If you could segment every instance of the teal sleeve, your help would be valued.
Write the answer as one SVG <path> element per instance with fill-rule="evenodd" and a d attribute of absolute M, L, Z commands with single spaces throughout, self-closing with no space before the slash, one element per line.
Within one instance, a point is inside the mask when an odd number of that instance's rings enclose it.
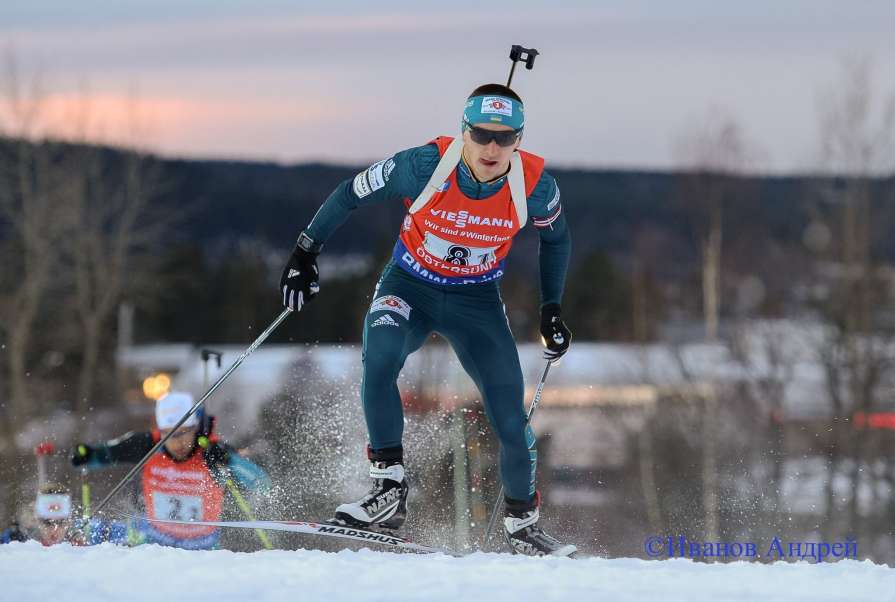
<path fill-rule="evenodd" d="M 566 219 L 560 200 L 560 191 L 555 179 L 545 171 L 528 200 L 529 220 L 538 231 L 540 239 L 539 261 L 540 277 L 541 305 L 561 303 L 571 251 L 571 238 Z"/>
<path fill-rule="evenodd" d="M 434 143 L 401 151 L 390 158 L 376 163 L 358 174 L 352 179 L 345 180 L 333 191 L 319 209 L 304 231 L 313 241 L 317 251 L 357 207 L 388 201 L 399 201 L 416 198 L 431 176 L 440 158 L 437 148 Z"/>
<path fill-rule="evenodd" d="M 151 432 L 129 432 L 119 437 L 100 444 L 94 447 L 88 462 L 84 467 L 90 470 L 102 468 L 119 464 L 136 464 L 156 445 Z"/>
<path fill-rule="evenodd" d="M 232 477 L 241 488 L 251 491 L 265 492 L 271 490 L 271 482 L 269 477 L 265 471 L 259 466 L 250 460 L 241 456 L 234 451 L 228 454 L 227 466 Z"/>

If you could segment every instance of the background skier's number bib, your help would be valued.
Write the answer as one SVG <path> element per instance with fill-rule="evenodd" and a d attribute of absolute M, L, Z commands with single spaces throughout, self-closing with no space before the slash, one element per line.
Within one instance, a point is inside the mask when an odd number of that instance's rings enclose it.
<path fill-rule="evenodd" d="M 204 520 L 203 503 L 202 498 L 198 496 L 173 495 L 156 492 L 153 497 L 154 518 L 161 519 L 172 520 L 199 521 Z"/>

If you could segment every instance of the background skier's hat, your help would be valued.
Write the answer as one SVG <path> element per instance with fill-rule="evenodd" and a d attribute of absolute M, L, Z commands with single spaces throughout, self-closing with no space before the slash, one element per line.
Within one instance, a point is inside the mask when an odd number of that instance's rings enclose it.
<path fill-rule="evenodd" d="M 172 428 L 192 407 L 195 401 L 192 395 L 188 393 L 172 391 L 159 399 L 156 403 L 155 412 L 156 422 L 159 429 L 164 430 Z M 197 415 L 193 414 L 181 426 L 188 427 L 198 426 L 199 422 Z"/>
<path fill-rule="evenodd" d="M 71 497 L 63 485 L 52 483 L 42 485 L 35 501 L 35 515 L 38 519 L 46 521 L 57 521 L 69 519 L 71 515 L 72 505 Z"/>

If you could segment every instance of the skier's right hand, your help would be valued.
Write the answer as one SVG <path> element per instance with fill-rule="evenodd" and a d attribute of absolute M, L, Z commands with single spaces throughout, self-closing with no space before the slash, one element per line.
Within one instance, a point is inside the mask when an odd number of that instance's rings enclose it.
<path fill-rule="evenodd" d="M 300 311 L 303 305 L 315 297 L 319 291 L 319 272 L 316 262 L 317 254 L 313 240 L 306 234 L 302 232 L 290 257 L 283 271 L 280 282 L 280 289 L 284 306 L 295 311 Z"/>
<path fill-rule="evenodd" d="M 88 444 L 80 443 L 74 447 L 71 457 L 71 462 L 73 466 L 82 466 L 88 464 L 93 457 L 94 451 Z"/>

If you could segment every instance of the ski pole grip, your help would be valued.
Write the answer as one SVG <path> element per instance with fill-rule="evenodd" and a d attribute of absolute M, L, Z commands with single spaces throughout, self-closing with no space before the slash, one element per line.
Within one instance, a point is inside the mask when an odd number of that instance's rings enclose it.
<path fill-rule="evenodd" d="M 214 359 L 218 368 L 221 368 L 221 363 L 222 353 L 214 350 L 208 349 L 201 349 L 201 358 L 203 362 L 207 362 L 210 359 Z"/>

